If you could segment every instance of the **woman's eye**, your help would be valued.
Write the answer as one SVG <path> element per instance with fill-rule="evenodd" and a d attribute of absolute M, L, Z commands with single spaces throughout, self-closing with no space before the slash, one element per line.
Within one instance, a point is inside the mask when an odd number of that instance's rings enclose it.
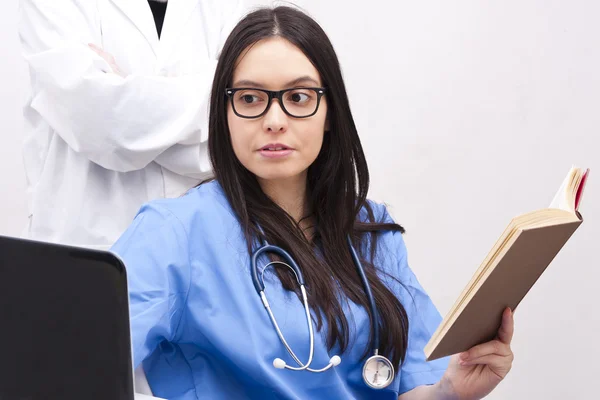
<path fill-rule="evenodd" d="M 311 96 L 307 93 L 303 92 L 291 92 L 288 97 L 289 100 L 295 103 L 304 103 L 310 100 Z"/>
<path fill-rule="evenodd" d="M 248 104 L 252 104 L 259 101 L 260 99 L 258 96 L 254 95 L 243 95 L 241 98 L 244 103 Z"/>

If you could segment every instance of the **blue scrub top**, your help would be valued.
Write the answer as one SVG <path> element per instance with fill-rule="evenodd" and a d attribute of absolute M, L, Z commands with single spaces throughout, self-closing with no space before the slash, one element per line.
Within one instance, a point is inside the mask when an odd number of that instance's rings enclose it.
<path fill-rule="evenodd" d="M 297 366 L 281 342 L 253 285 L 250 272 L 250 258 L 241 228 L 218 182 L 212 181 L 191 190 L 180 198 L 153 201 L 144 205 L 130 226 L 112 248 L 126 264 L 130 297 L 130 313 L 134 362 L 135 367 L 142 363 L 154 395 L 173 400 L 206 399 L 397 399 L 398 395 L 421 385 L 437 383 L 447 366 L 448 359 L 425 362 L 423 348 L 441 321 L 439 313 L 407 264 L 406 248 L 400 232 L 381 232 L 375 264 L 381 271 L 380 276 L 405 307 L 409 320 L 409 337 L 406 357 L 392 384 L 384 390 L 372 390 L 363 382 L 361 357 L 368 343 L 370 319 L 364 309 L 348 300 L 345 310 L 351 328 L 349 348 L 342 355 L 337 346 L 328 352 L 326 344 L 326 324 L 319 332 L 315 331 L 315 350 L 312 368 L 323 368 L 334 354 L 341 356 L 341 364 L 323 373 L 275 369 L 272 363 L 277 356 L 292 366 Z M 265 274 L 266 294 L 284 336 L 301 361 L 306 361 L 309 353 L 309 337 L 304 307 L 295 294 L 284 289 L 270 268 Z M 384 206 L 372 203 L 376 216 L 391 220 Z M 386 274 L 396 277 L 403 285 L 398 284 Z"/>

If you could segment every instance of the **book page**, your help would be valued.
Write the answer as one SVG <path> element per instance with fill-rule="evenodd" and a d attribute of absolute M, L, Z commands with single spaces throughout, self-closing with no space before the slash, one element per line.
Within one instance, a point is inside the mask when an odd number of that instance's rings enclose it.
<path fill-rule="evenodd" d="M 587 178 L 589 174 L 589 169 L 584 169 L 586 170 L 573 165 L 558 191 L 555 195 L 549 207 L 550 208 L 560 209 L 574 213 L 578 210 Z"/>
<path fill-rule="evenodd" d="M 564 180 L 561 185 L 559 189 L 555 195 L 549 207 L 549 208 L 562 209 L 568 211 L 572 211 L 572 208 L 568 201 L 567 190 L 569 183 L 572 178 L 574 166 L 573 166 Z"/>

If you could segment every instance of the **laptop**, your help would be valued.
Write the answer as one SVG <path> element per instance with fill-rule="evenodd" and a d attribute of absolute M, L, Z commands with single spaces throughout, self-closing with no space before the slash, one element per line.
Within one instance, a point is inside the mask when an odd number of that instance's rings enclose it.
<path fill-rule="evenodd" d="M 134 395 L 126 272 L 123 263 L 113 253 L 1 236 L 0 238 L 0 399 L 23 400 L 133 400 Z"/>

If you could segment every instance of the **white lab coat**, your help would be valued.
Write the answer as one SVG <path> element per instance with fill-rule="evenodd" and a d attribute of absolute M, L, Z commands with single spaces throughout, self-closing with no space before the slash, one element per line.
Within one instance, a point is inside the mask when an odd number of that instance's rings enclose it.
<path fill-rule="evenodd" d="M 211 173 L 207 151 L 207 126 L 209 93 L 219 52 L 230 31 L 242 16 L 242 3 L 238 0 L 169 0 L 160 40 L 147 0 L 21 0 L 19 30 L 24 56 L 30 67 L 31 94 L 25 106 L 24 159 L 28 188 L 30 216 L 25 235 L 34 239 L 107 249 L 129 225 L 142 203 L 157 198 L 178 196 Z M 112 74 L 109 64 L 88 47 L 88 43 L 95 44 L 114 56 L 117 64 L 127 77 Z"/>

